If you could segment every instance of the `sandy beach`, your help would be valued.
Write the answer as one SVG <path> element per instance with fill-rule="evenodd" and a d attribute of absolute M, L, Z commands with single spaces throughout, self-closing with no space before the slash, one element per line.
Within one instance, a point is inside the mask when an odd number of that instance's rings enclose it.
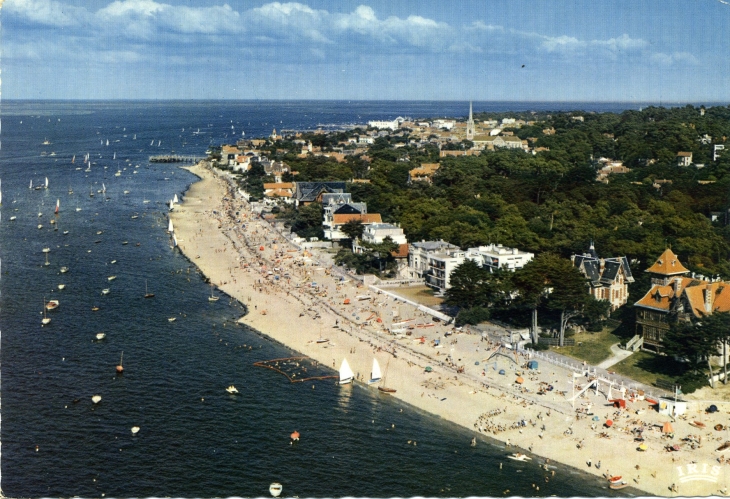
<path fill-rule="evenodd" d="M 397 391 L 392 395 L 411 405 L 474 431 L 477 445 L 485 445 L 483 435 L 505 443 L 504 456 L 527 450 L 533 458 L 525 465 L 543 468 L 546 482 L 553 476 L 549 461 L 563 463 L 591 473 L 608 485 L 607 476 L 619 475 L 630 486 L 651 494 L 667 496 L 722 495 L 730 484 L 730 463 L 715 449 L 730 438 L 728 407 L 719 405 L 719 412 L 706 414 L 699 405 L 692 406 L 689 413 L 672 422 L 673 436 L 662 432 L 663 424 L 671 419 L 651 409 L 647 400 L 631 401 L 624 410 L 612 407 L 603 392 L 588 391 L 572 405 L 569 400 L 574 386 L 586 385 L 586 378 L 574 378 L 573 372 L 541 361 L 537 370 L 526 371 L 522 366 L 530 359 L 510 353 L 489 358 L 496 349 L 479 335 L 456 331 L 447 338 L 444 333 L 453 329 L 397 299 L 373 291 L 319 263 L 316 255 L 295 248 L 265 221 L 252 213 L 249 205 L 234 190 L 226 175 L 200 164 L 187 169 L 201 178 L 185 193 L 183 201 L 170 214 L 179 249 L 222 291 L 246 305 L 250 312 L 239 321 L 324 365 L 337 369 L 346 357 L 359 383 L 367 383 L 375 356 L 386 377 L 385 384 Z M 395 324 L 413 328 L 397 337 L 388 331 Z M 523 383 L 516 383 L 519 371 Z M 647 450 L 637 450 L 643 442 Z M 666 450 L 676 445 L 679 451 Z"/>

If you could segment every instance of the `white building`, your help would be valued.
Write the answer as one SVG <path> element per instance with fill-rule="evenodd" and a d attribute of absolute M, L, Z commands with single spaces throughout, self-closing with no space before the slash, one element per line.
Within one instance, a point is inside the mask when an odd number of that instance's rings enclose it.
<path fill-rule="evenodd" d="M 363 242 L 371 244 L 379 244 L 383 242 L 386 237 L 390 237 L 394 243 L 401 245 L 408 243 L 405 235 L 400 227 L 392 224 L 384 223 L 375 223 L 365 227 L 362 237 Z"/>
<path fill-rule="evenodd" d="M 441 253 L 445 253 L 451 251 L 458 251 L 459 247 L 441 240 L 442 241 L 422 241 L 409 244 L 408 267 L 408 276 L 411 278 L 424 278 L 428 272 L 429 266 L 429 257 Z"/>
<path fill-rule="evenodd" d="M 369 121 L 368 124 L 369 127 L 374 128 L 387 129 L 394 130 L 398 129 L 400 125 L 404 120 L 401 116 L 391 121 L 381 120 Z"/>
<path fill-rule="evenodd" d="M 450 276 L 454 269 L 460 265 L 466 260 L 472 260 L 481 267 L 493 270 L 499 268 L 513 271 L 522 267 L 534 258 L 534 254 L 503 246 L 499 244 L 489 244 L 491 245 L 470 248 L 466 251 L 458 250 L 447 250 L 443 252 L 428 255 L 428 268 L 424 276 L 426 285 L 430 286 L 438 293 L 442 293 L 450 288 Z"/>
<path fill-rule="evenodd" d="M 513 271 L 522 267 L 534 258 L 534 253 L 524 252 L 516 248 L 511 248 L 505 247 L 500 244 L 491 244 L 487 246 L 480 246 L 476 248 L 469 248 L 466 254 L 466 258 L 474 261 L 481 267 L 487 267 L 493 270 L 501 268 Z"/>

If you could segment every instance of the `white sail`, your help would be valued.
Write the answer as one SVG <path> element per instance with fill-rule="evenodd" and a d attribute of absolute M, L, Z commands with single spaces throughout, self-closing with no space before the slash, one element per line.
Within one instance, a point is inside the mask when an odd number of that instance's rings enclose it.
<path fill-rule="evenodd" d="M 177 195 L 178 194 L 175 194 L 173 199 L 173 203 L 178 204 L 176 203 L 180 203 L 179 202 Z"/>
<path fill-rule="evenodd" d="M 172 233 L 173 232 L 174 232 L 172 220 L 170 218 L 168 226 L 168 232 Z"/>
<path fill-rule="evenodd" d="M 158 140 L 158 148 L 161 144 L 161 140 Z"/>
<path fill-rule="evenodd" d="M 173 207 L 173 202 L 174 201 L 170 200 L 169 205 L 169 209 L 170 211 L 173 210 L 174 206 Z"/>
<path fill-rule="evenodd" d="M 106 191 L 106 189 L 104 183 L 102 183 L 102 193 L 105 193 Z"/>
<path fill-rule="evenodd" d="M 109 146 L 109 142 L 107 138 L 106 142 L 106 146 Z"/>
<path fill-rule="evenodd" d="M 150 145 L 151 147 L 154 143 L 154 140 L 152 140 Z"/>
<path fill-rule="evenodd" d="M 45 177 L 45 188 L 48 188 L 48 179 L 49 178 Z"/>
<path fill-rule="evenodd" d="M 116 152 L 114 152 L 113 156 L 113 160 L 117 159 L 116 158 Z"/>
<path fill-rule="evenodd" d="M 373 362 L 370 382 L 371 383 L 379 382 L 382 377 L 382 375 L 380 367 L 378 361 L 374 357 Z"/>
<path fill-rule="evenodd" d="M 344 384 L 351 383 L 353 380 L 354 374 L 349 365 L 346 359 L 343 359 L 339 372 L 339 383 Z"/>
<path fill-rule="evenodd" d="M 0 189 L 0 206 L 2 203 L 2 195 L 1 186 Z M 1 179 L 0 181 L 0 187 L 1 185 Z"/>
<path fill-rule="evenodd" d="M 178 242 L 175 235 L 173 233 L 173 244 L 176 248 L 178 246 Z"/>
<path fill-rule="evenodd" d="M 30 181 L 29 189 L 32 189 L 33 187 L 32 178 Z"/>

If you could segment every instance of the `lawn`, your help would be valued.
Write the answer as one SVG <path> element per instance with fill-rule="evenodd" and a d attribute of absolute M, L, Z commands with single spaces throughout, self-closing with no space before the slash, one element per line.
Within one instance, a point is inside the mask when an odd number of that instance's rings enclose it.
<path fill-rule="evenodd" d="M 611 345 L 621 342 L 621 338 L 613 334 L 611 328 L 605 328 L 600 332 L 592 333 L 586 332 L 578 333 L 571 338 L 575 340 L 575 346 L 566 346 L 561 348 L 551 347 L 552 351 L 569 356 L 588 363 L 595 366 L 612 355 L 610 349 Z"/>
<path fill-rule="evenodd" d="M 662 356 L 647 352 L 638 351 L 627 358 L 611 367 L 611 369 L 617 373 L 648 385 L 653 385 L 659 379 L 672 382 L 683 373 L 684 369 L 682 365 L 670 357 Z"/>
<path fill-rule="evenodd" d="M 420 304 L 430 307 L 439 306 L 443 302 L 442 298 L 434 296 L 433 290 L 429 287 L 424 285 L 414 286 L 392 288 L 387 288 L 388 291 Z"/>

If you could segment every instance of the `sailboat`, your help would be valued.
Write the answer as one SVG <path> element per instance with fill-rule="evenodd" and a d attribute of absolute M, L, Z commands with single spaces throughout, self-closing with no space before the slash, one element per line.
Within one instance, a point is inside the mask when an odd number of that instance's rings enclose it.
<path fill-rule="evenodd" d="M 133 139 L 134 140 L 136 140 L 136 134 L 134 134 Z"/>
<path fill-rule="evenodd" d="M 30 182 L 29 189 L 33 189 L 33 183 L 31 178 Z"/>
<path fill-rule="evenodd" d="M 378 382 L 381 381 L 382 376 L 379 364 L 376 358 L 374 358 L 371 373 L 371 377 L 369 381 L 368 380 L 368 384 L 373 384 Z"/>
<path fill-rule="evenodd" d="M 57 201 L 54 213 L 57 214 L 59 213 L 60 203 L 60 199 L 57 199 Z"/>
<path fill-rule="evenodd" d="M 48 179 L 49 178 L 45 177 L 45 189 L 48 189 Z"/>
<path fill-rule="evenodd" d="M 51 319 L 47 317 L 46 312 L 46 307 L 45 296 L 44 298 L 44 302 L 43 313 L 44 317 L 42 320 L 42 325 L 46 325 L 50 323 L 51 321 Z"/>
<path fill-rule="evenodd" d="M 173 234 L 172 238 L 173 240 L 173 247 L 177 247 L 178 246 L 178 242 L 175 235 Z"/>
<path fill-rule="evenodd" d="M 211 295 L 208 299 L 210 302 L 214 302 L 219 300 L 219 296 L 215 296 L 213 292 L 213 285 L 211 282 Z"/>
<path fill-rule="evenodd" d="M 171 212 L 174 208 L 173 202 L 174 201 L 170 200 L 169 205 L 169 209 Z"/>
<path fill-rule="evenodd" d="M 390 360 L 389 360 L 387 365 L 386 366 L 386 370 L 382 380 L 383 384 L 379 386 L 378 385 L 378 390 L 385 393 L 395 393 L 396 391 L 395 389 L 386 387 L 385 385 L 385 381 L 387 374 Z"/>
<path fill-rule="evenodd" d="M 113 156 L 113 160 L 116 160 L 116 152 L 114 152 Z"/>
<path fill-rule="evenodd" d="M 343 359 L 339 372 L 339 383 L 340 385 L 352 383 L 354 377 L 354 373 L 350 367 L 346 359 Z"/>
<path fill-rule="evenodd" d="M 0 188 L 0 205 L 2 205 L 2 194 L 1 187 Z M 1 181 L 0 180 L 0 185 L 1 185 Z"/>
<path fill-rule="evenodd" d="M 146 285 L 145 289 L 146 291 L 144 297 L 145 298 L 151 298 L 155 296 L 153 293 L 148 292 L 147 282 L 146 280 Z"/>
<path fill-rule="evenodd" d="M 107 138 L 106 142 L 106 146 L 109 146 L 109 142 Z"/>
<path fill-rule="evenodd" d="M 122 374 L 124 370 L 123 365 L 123 352 L 122 350 L 120 360 L 120 364 L 116 366 L 116 370 L 117 374 Z"/>
<path fill-rule="evenodd" d="M 75 162 L 75 155 L 73 155 L 71 163 L 74 164 Z"/>
<path fill-rule="evenodd" d="M 154 142 L 154 140 L 152 140 L 150 146 L 153 146 Z"/>
<path fill-rule="evenodd" d="M 173 199 L 173 203 L 176 204 L 180 203 L 179 202 L 177 195 L 178 194 L 175 194 Z"/>
<path fill-rule="evenodd" d="M 170 233 L 174 232 L 172 220 L 170 218 L 168 226 L 168 232 Z"/>
<path fill-rule="evenodd" d="M 161 144 L 161 140 L 158 140 L 158 148 Z"/>
<path fill-rule="evenodd" d="M 102 187 L 101 191 L 104 195 L 106 192 L 106 188 L 104 183 L 102 183 Z"/>
<path fill-rule="evenodd" d="M 50 264 L 48 260 L 48 254 L 46 251 L 45 256 L 45 264 L 43 265 L 48 266 L 50 265 Z"/>

